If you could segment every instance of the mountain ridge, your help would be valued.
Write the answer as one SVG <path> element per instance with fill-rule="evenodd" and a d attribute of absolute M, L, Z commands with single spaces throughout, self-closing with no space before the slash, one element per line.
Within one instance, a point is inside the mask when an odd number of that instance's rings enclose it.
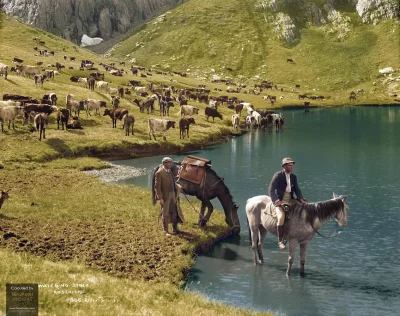
<path fill-rule="evenodd" d="M 24 23 L 32 25 L 51 32 L 56 35 L 79 44 L 83 34 L 93 37 L 101 37 L 106 40 L 125 33 L 135 26 L 140 25 L 148 21 L 155 16 L 188 0 L 3 0 L 2 9 L 9 15 L 19 19 Z"/>

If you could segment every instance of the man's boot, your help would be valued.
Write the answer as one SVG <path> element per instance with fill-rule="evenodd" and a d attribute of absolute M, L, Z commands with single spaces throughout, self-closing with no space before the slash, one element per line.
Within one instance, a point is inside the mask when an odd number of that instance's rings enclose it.
<path fill-rule="evenodd" d="M 281 226 L 277 226 L 278 243 L 278 245 L 280 249 L 284 249 L 286 248 L 284 243 L 283 242 L 283 225 L 279 225 Z"/>
<path fill-rule="evenodd" d="M 176 205 L 174 206 L 172 206 L 172 221 L 173 233 L 178 234 L 182 232 L 178 229 L 178 215 L 176 207 Z"/>
<path fill-rule="evenodd" d="M 168 230 L 168 218 L 164 218 L 162 219 L 164 234 L 165 232 L 166 236 L 171 236 L 171 235 Z"/>

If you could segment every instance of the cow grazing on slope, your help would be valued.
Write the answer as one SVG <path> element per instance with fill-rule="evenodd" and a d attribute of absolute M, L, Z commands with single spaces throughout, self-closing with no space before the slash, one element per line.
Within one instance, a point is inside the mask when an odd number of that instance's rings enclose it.
<path fill-rule="evenodd" d="M 20 72 L 23 76 L 29 76 L 27 77 L 31 78 L 31 76 L 39 75 L 40 74 L 40 70 L 39 68 L 35 66 L 25 65 L 16 65 L 16 70 Z"/>
<path fill-rule="evenodd" d="M 28 120 L 31 112 L 38 113 L 43 113 L 49 115 L 54 112 L 58 110 L 59 109 L 55 106 L 50 105 L 46 104 L 40 104 L 30 103 L 26 103 L 24 106 L 24 119 L 23 123 L 25 124 Z"/>
<path fill-rule="evenodd" d="M 37 113 L 34 119 L 35 126 L 37 131 L 38 131 L 39 139 L 41 141 L 43 135 L 44 140 L 46 138 L 45 135 L 45 131 L 47 127 L 48 123 L 48 114 L 42 113 Z"/>
<path fill-rule="evenodd" d="M 128 114 L 128 110 L 127 109 L 119 108 L 117 109 L 115 108 L 111 109 L 105 109 L 103 116 L 107 116 L 108 114 L 112 120 L 112 127 L 115 128 L 116 128 L 116 123 L 117 119 L 120 120 L 127 114 Z"/>
<path fill-rule="evenodd" d="M 8 129 L 10 129 L 10 126 L 12 122 L 12 128 L 15 129 L 14 124 L 15 119 L 17 115 L 18 115 L 22 112 L 23 108 L 24 107 L 18 106 L 3 106 L 1 107 L 0 108 L 0 120 L 2 132 L 4 132 L 4 124 L 7 120 L 8 122 Z"/>
<path fill-rule="evenodd" d="M 180 108 L 180 116 L 182 117 L 186 115 L 188 116 L 192 116 L 194 114 L 198 114 L 199 112 L 199 108 L 189 105 L 182 105 Z"/>
<path fill-rule="evenodd" d="M 181 118 L 179 122 L 180 134 L 180 139 L 184 139 L 185 137 L 185 133 L 188 138 L 189 138 L 189 130 L 190 124 L 195 124 L 195 122 L 194 118 L 190 117 L 191 118 Z"/>
<path fill-rule="evenodd" d="M 222 116 L 217 110 L 210 107 L 206 107 L 205 110 L 205 114 L 207 121 L 210 116 L 213 118 L 213 123 L 215 118 L 216 117 L 217 117 L 221 119 L 222 121 L 223 117 Z"/>
<path fill-rule="evenodd" d="M 64 130 L 64 124 L 67 131 L 67 125 L 69 118 L 70 113 L 68 109 L 64 108 L 59 108 L 56 115 L 57 121 L 57 129 L 59 129 L 60 122 L 61 120 L 62 130 Z"/>
<path fill-rule="evenodd" d="M 106 107 L 106 103 L 107 102 L 94 99 L 88 99 L 84 100 L 84 107 L 86 111 L 87 116 L 91 116 L 90 111 L 94 109 L 95 111 L 95 116 L 97 113 L 100 117 L 100 107 Z"/>
<path fill-rule="evenodd" d="M 76 116 L 77 114 L 79 118 L 79 112 L 84 109 L 84 101 L 80 101 L 74 100 L 74 95 L 72 94 L 68 94 L 66 97 L 66 107 L 70 112 L 70 117 L 72 114 L 72 110 L 74 110 Z"/>
<path fill-rule="evenodd" d="M 34 75 L 34 82 L 36 87 L 40 84 L 43 88 L 43 84 L 46 78 L 46 75 L 44 74 L 36 74 L 38 75 Z"/>
<path fill-rule="evenodd" d="M 237 131 L 239 127 L 240 119 L 239 115 L 237 114 L 233 114 L 232 117 L 232 124 L 234 128 L 235 131 Z"/>
<path fill-rule="evenodd" d="M 5 80 L 7 80 L 8 72 L 8 66 L 6 64 L 0 63 L 0 76 L 3 76 L 4 74 Z"/>
<path fill-rule="evenodd" d="M 108 82 L 102 81 L 98 81 L 96 84 L 99 92 L 101 92 L 103 89 L 105 93 L 106 92 L 108 91 Z"/>
<path fill-rule="evenodd" d="M 45 104 L 56 105 L 57 101 L 57 97 L 55 93 L 49 93 L 51 94 L 47 94 L 42 97 L 41 102 L 43 104 Z"/>
<path fill-rule="evenodd" d="M 153 134 L 154 140 L 156 140 L 156 138 L 154 134 L 156 132 L 162 132 L 163 134 L 163 139 L 166 140 L 166 132 L 171 128 L 175 128 L 175 121 L 154 118 L 150 118 L 148 121 L 148 126 L 150 141 Z"/>
<path fill-rule="evenodd" d="M 125 130 L 125 135 L 128 136 L 129 136 L 130 130 L 131 127 L 131 132 L 133 136 L 134 134 L 134 126 L 135 120 L 133 115 L 131 114 L 125 114 L 123 118 L 123 122 Z"/>

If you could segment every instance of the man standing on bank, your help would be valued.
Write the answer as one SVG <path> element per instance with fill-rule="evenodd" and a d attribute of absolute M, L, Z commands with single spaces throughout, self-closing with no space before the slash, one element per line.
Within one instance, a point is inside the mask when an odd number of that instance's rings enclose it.
<path fill-rule="evenodd" d="M 155 175 L 155 189 L 156 195 L 161 207 L 162 221 L 164 233 L 168 236 L 172 236 L 171 235 L 168 230 L 168 225 L 171 218 L 173 230 L 173 233 L 177 234 L 182 232 L 178 228 L 178 224 L 179 216 L 178 211 L 179 204 L 178 206 L 177 199 L 179 194 L 179 190 L 178 186 L 175 181 L 171 169 L 173 161 L 170 157 L 165 157 L 162 161 L 162 167 L 159 168 Z"/>
<path fill-rule="evenodd" d="M 292 173 L 295 162 L 292 158 L 284 158 L 282 161 L 283 170 L 275 173 L 273 177 L 269 186 L 269 194 L 274 204 L 277 216 L 277 225 L 278 245 L 280 249 L 285 249 L 285 246 L 283 242 L 283 226 L 285 219 L 285 213 L 283 208 L 283 204 L 287 204 L 290 205 L 294 203 L 294 197 L 293 193 L 295 193 L 297 198 L 303 205 L 307 205 L 307 201 L 303 197 L 298 185 L 296 175 Z"/>

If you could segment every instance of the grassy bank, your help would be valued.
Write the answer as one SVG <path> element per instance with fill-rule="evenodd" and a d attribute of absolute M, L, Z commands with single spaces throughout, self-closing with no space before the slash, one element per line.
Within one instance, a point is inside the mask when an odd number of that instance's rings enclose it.
<path fill-rule="evenodd" d="M 40 315 L 70 315 L 80 313 L 88 315 L 135 315 L 142 314 L 163 315 L 167 314 L 180 315 L 186 314 L 188 307 L 201 314 L 252 315 L 252 312 L 235 309 L 206 301 L 198 296 L 178 290 L 187 276 L 195 254 L 207 250 L 216 240 L 227 236 L 228 232 L 222 213 L 214 212 L 211 222 L 204 230 L 197 225 L 197 215 L 186 202 L 182 202 L 186 222 L 180 226 L 184 234 L 168 238 L 162 232 L 158 207 L 151 204 L 149 191 L 130 186 L 101 183 L 97 178 L 83 174 L 80 170 L 105 167 L 101 161 L 91 158 L 54 160 L 48 163 L 30 163 L 7 165 L 0 172 L 0 188 L 9 190 L 10 197 L 2 206 L 0 218 L 0 255 L 1 283 L 37 283 L 43 285 L 53 284 L 54 288 L 40 288 Z M 77 291 L 76 284 L 86 284 L 83 293 Z M 68 288 L 55 288 L 56 284 L 67 284 Z M 4 299 L 0 304 L 0 310 L 5 310 Z M 5 296 L 5 287 L 1 286 L 0 293 Z M 194 202 L 198 209 L 200 203 Z M 72 292 L 56 292 L 66 290 Z"/>

